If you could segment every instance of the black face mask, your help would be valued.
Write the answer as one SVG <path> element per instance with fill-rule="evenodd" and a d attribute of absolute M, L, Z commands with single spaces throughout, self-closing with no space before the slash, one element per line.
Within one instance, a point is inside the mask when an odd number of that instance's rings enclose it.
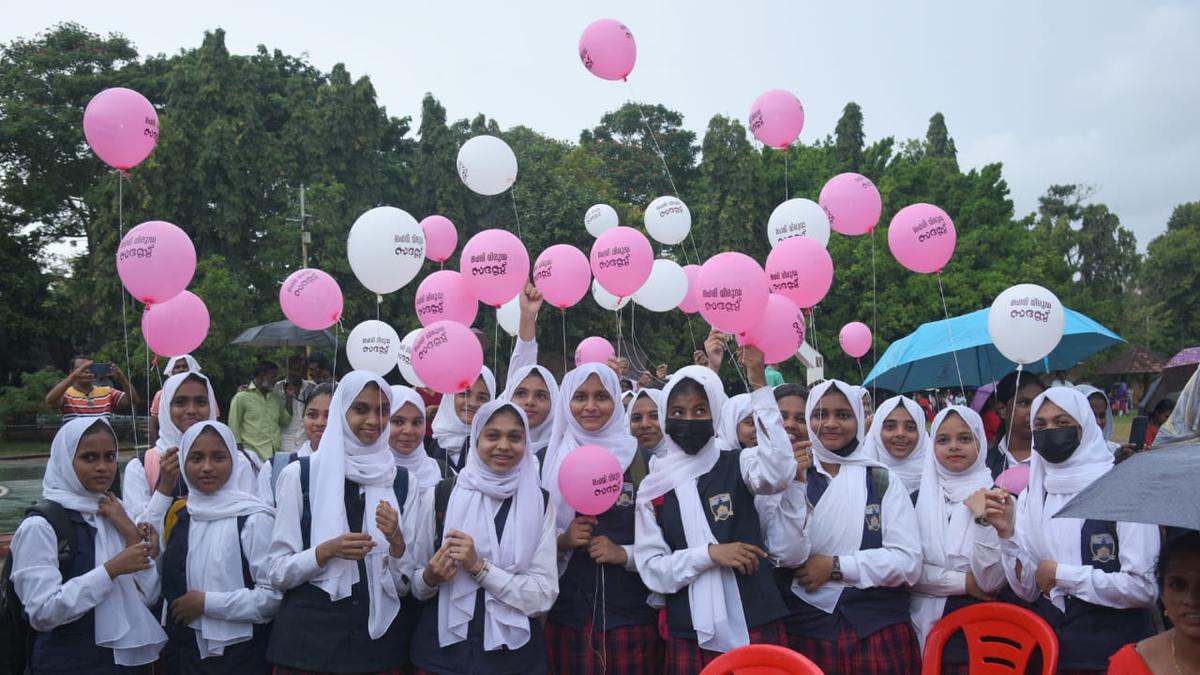
<path fill-rule="evenodd" d="M 1033 431 L 1033 448 L 1046 461 L 1053 464 L 1059 464 L 1069 459 L 1080 445 L 1080 428 L 1071 426 Z"/>
<path fill-rule="evenodd" d="M 665 428 L 667 434 L 686 454 L 695 455 L 709 442 L 714 435 L 714 428 L 712 419 L 704 419 L 690 420 L 671 418 L 666 421 Z"/>
<path fill-rule="evenodd" d="M 843 458 L 847 457 L 857 449 L 859 445 L 859 441 L 855 438 L 848 443 L 842 448 L 836 450 L 832 449 L 829 450 L 838 456 Z"/>

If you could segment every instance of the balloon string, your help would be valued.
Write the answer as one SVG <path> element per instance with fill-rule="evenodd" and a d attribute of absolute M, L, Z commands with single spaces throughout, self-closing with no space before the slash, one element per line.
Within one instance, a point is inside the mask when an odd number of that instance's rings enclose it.
<path fill-rule="evenodd" d="M 785 196 L 785 201 L 787 201 L 789 197 L 788 172 L 788 159 L 789 149 L 784 147 L 784 162 L 785 170 L 784 174 Z"/>
<path fill-rule="evenodd" d="M 517 206 L 517 202 L 515 196 L 515 182 L 514 185 L 510 187 L 509 191 L 513 206 L 515 223 L 517 229 L 518 237 L 523 239 Z"/>
<path fill-rule="evenodd" d="M 815 305 L 807 310 L 810 322 L 810 332 L 812 336 L 812 344 L 814 349 L 820 356 L 816 323 L 815 312 Z"/>
<path fill-rule="evenodd" d="M 678 200 L 679 194 L 663 152 L 655 134 L 649 125 L 643 108 L 637 101 L 630 101 L 634 106 L 638 108 L 643 125 L 654 146 L 672 190 L 672 193 Z M 688 237 L 693 249 L 693 250 L 698 265 L 700 257 L 689 227 Z"/>
<path fill-rule="evenodd" d="M 336 384 L 337 380 L 338 348 L 340 333 L 342 326 L 342 321 L 339 319 L 336 324 L 334 333 L 335 341 L 333 355 L 333 367 L 332 378 L 334 383 Z"/>
<path fill-rule="evenodd" d="M 685 314 L 689 331 L 690 336 L 693 347 L 693 352 L 697 351 L 698 349 L 696 341 L 692 324 L 692 319 L 691 314 Z"/>
<path fill-rule="evenodd" d="M 877 365 L 878 362 L 876 342 L 874 338 L 877 334 L 877 296 L 876 263 L 875 230 L 872 226 L 871 233 L 872 278 L 872 358 L 873 364 Z M 872 383 L 872 401 L 877 401 L 877 378 Z"/>
<path fill-rule="evenodd" d="M 604 565 L 596 565 L 596 572 L 594 576 L 594 584 L 598 590 L 593 599 L 592 618 L 596 616 L 596 607 L 598 602 L 601 609 L 600 649 L 597 651 L 594 636 L 595 629 L 594 621 L 589 622 L 588 633 L 587 637 L 589 649 L 599 657 L 602 673 L 607 673 L 607 655 L 606 638 L 607 627 L 606 604 L 606 588 L 604 574 Z"/>
<path fill-rule="evenodd" d="M 621 356 L 622 330 L 622 324 L 620 310 L 620 299 L 618 299 L 618 306 L 615 311 L 618 331 L 616 351 L 618 362 Z"/>
<path fill-rule="evenodd" d="M 565 308 L 560 308 L 561 323 L 562 329 L 562 340 L 563 350 L 562 354 L 563 360 L 563 364 L 562 377 L 566 374 L 568 369 L 567 360 L 568 347 L 566 334 L 565 313 Z"/>
<path fill-rule="evenodd" d="M 860 375 L 860 381 L 862 381 L 865 376 L 863 370 L 861 362 L 861 358 L 856 358 L 856 361 Z M 872 396 L 872 400 L 874 400 L 874 396 Z"/>
<path fill-rule="evenodd" d="M 494 325 L 493 350 L 493 361 L 494 365 L 493 370 L 493 374 L 498 373 L 498 359 L 499 341 L 498 343 L 499 320 L 497 319 Z"/>
<path fill-rule="evenodd" d="M 122 284 L 120 292 L 122 311 L 122 325 L 124 341 L 125 373 L 132 373 L 129 346 L 129 333 L 125 298 L 126 290 Z M 124 237 L 123 196 L 123 187 L 124 177 L 119 170 L 117 174 L 118 188 L 119 239 L 117 246 L 119 251 L 120 243 Z M 136 407 L 132 405 L 131 397 L 130 414 L 132 425 L 132 434 L 135 451 L 137 450 L 139 440 L 138 439 L 136 415 Z M 147 342 L 146 348 L 148 353 L 149 347 Z M 128 395 L 132 396 L 132 391 Z"/>
<path fill-rule="evenodd" d="M 943 288 L 941 271 L 939 270 L 937 274 L 939 293 L 940 294 L 946 320 L 946 325 L 949 336 L 951 352 L 953 356 L 960 389 L 960 392 L 965 391 L 955 344 L 954 337 Z"/>

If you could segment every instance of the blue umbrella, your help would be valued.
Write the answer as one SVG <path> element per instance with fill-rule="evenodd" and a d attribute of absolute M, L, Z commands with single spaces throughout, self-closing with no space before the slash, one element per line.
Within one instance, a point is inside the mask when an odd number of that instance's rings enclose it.
<path fill-rule="evenodd" d="M 960 372 L 962 385 L 975 386 L 996 381 L 1016 368 L 1016 364 L 1003 356 L 994 346 L 987 327 L 989 309 L 985 308 L 959 317 L 924 324 L 911 334 L 892 343 L 867 377 L 864 384 L 898 392 L 908 392 L 931 388 L 958 387 Z M 1039 372 L 1068 369 L 1089 356 L 1125 340 L 1097 322 L 1073 310 L 1066 309 L 1064 334 L 1058 346 L 1045 358 L 1038 362 L 1026 365 L 1025 370 Z"/>

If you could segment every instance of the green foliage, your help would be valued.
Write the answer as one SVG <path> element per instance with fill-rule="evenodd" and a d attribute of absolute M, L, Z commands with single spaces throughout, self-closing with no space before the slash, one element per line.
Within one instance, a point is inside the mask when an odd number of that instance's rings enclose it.
<path fill-rule="evenodd" d="M 54 410 L 45 405 L 44 400 L 47 392 L 62 380 L 65 375 L 62 371 L 50 367 L 22 374 L 19 385 L 0 387 L 0 434 L 4 431 L 5 426 L 13 417 L 39 413 L 54 414 Z"/>

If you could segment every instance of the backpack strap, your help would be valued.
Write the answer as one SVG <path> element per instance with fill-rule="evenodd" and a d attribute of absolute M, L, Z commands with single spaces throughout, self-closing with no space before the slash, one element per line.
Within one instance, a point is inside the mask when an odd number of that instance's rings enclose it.
<path fill-rule="evenodd" d="M 435 488 L 434 501 L 435 530 L 434 535 L 434 550 L 437 551 L 441 548 L 447 508 L 450 496 L 456 484 L 457 476 L 452 474 L 438 483 Z"/>
<path fill-rule="evenodd" d="M 397 466 L 396 473 L 393 482 L 393 490 L 397 501 L 398 511 L 401 516 L 404 512 L 404 506 L 406 502 L 409 490 L 409 473 L 406 468 Z"/>
<path fill-rule="evenodd" d="M 302 535 L 303 549 L 311 548 L 311 536 L 310 532 L 312 516 L 309 492 L 310 486 L 310 457 L 302 457 L 297 460 L 300 465 L 300 482 L 302 497 L 302 510 L 300 524 Z"/>
<path fill-rule="evenodd" d="M 182 513 L 186 513 L 187 497 L 185 496 L 174 500 L 167 512 L 164 519 L 162 541 L 164 548 L 170 540 L 176 525 L 179 521 Z"/>
<path fill-rule="evenodd" d="M 142 462 L 148 485 L 151 494 L 157 489 L 161 468 L 161 457 L 157 450 L 151 450 L 149 451 L 139 451 L 139 458 Z"/>
<path fill-rule="evenodd" d="M 296 453 L 277 453 L 270 459 L 270 465 L 272 473 L 270 485 L 273 497 L 277 496 L 277 485 L 283 470 L 286 466 L 298 458 Z"/>
<path fill-rule="evenodd" d="M 883 467 L 867 467 L 868 479 L 875 492 L 878 496 L 881 503 L 888 489 L 890 480 L 889 477 L 889 471 Z"/>
<path fill-rule="evenodd" d="M 71 522 L 66 509 L 60 504 L 54 501 L 43 499 L 28 507 L 25 512 L 25 516 L 38 515 L 45 519 L 51 526 L 56 536 L 60 571 L 65 578 L 73 562 L 75 553 L 77 549 L 77 542 L 75 529 Z"/>
<path fill-rule="evenodd" d="M 249 566 L 249 562 L 244 552 L 240 552 L 242 574 L 243 578 L 244 586 L 249 589 L 255 588 L 255 584 L 252 573 Z M 240 537 L 248 516 L 243 515 L 237 517 L 237 529 L 240 548 Z"/>

